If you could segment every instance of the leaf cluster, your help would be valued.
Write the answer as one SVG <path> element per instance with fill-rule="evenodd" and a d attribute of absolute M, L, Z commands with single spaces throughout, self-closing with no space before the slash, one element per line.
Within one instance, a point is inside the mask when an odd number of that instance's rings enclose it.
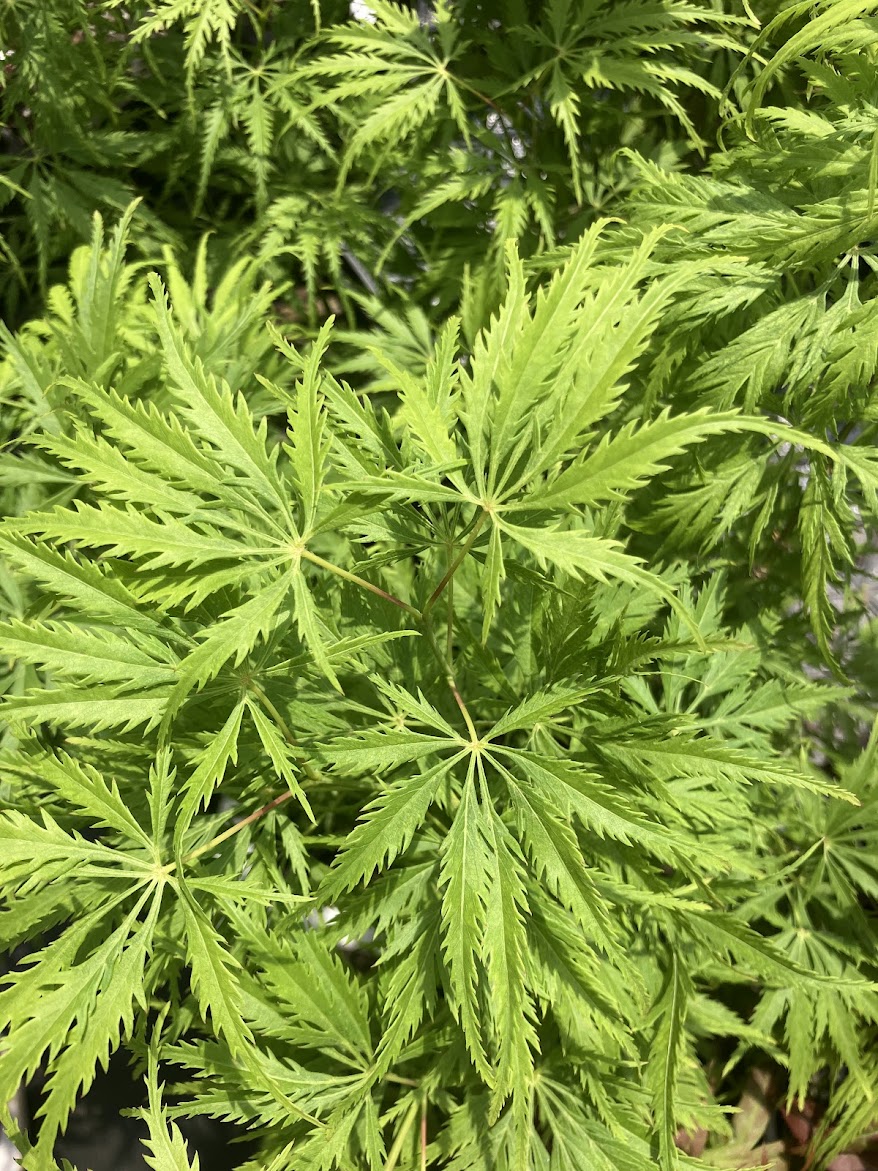
<path fill-rule="evenodd" d="M 15 1135 L 26 1171 L 51 1171 L 71 1111 L 118 1049 L 146 1081 L 147 1161 L 159 1171 L 197 1167 L 178 1120 L 207 1115 L 253 1139 L 241 1170 L 670 1171 L 759 1161 L 731 1116 L 748 1080 L 771 1068 L 787 1105 L 821 1103 L 810 1163 L 820 1168 L 873 1133 L 878 1066 L 874 535 L 877 510 L 874 17 L 860 0 L 784 7 L 662 2 L 407 6 L 375 0 L 364 14 L 327 4 L 17 2 L 4 9 L 4 254 L 22 289 L 43 287 L 42 304 L 12 291 L 2 340 L 0 486 L 0 946 L 14 958 L 0 990 L 0 1105 L 39 1073 L 45 1086 L 33 1128 Z"/>

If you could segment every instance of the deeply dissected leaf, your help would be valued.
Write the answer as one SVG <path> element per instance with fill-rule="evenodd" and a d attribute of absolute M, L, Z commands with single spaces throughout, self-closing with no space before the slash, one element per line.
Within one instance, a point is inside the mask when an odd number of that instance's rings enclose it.
<path fill-rule="evenodd" d="M 603 1171 L 868 1161 L 876 1106 L 875 588 L 878 161 L 874 94 L 875 7 L 859 0 L 743 6 L 694 0 L 282 4 L 281 0 L 128 0 L 95 7 L 68 0 L 19 0 L 0 11 L 4 172 L 0 179 L 0 606 L 0 949 L 0 1111 L 28 1171 L 46 1171 L 99 1069 L 146 1071 L 146 1161 L 162 1171 L 197 1168 L 198 1116 L 246 1131 L 227 1151 L 242 1171 Z M 33 1080 L 29 1133 L 17 1131 L 3 1103 Z"/>

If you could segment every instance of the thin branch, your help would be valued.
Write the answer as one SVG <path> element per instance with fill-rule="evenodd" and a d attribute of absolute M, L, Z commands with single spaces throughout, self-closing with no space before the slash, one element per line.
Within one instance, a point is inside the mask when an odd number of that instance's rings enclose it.
<path fill-rule="evenodd" d="M 183 859 L 184 864 L 189 862 L 214 849 L 221 844 L 238 833 L 247 826 L 253 823 L 278 807 L 293 796 L 292 792 L 288 790 L 234 825 L 202 846 L 186 854 Z"/>
<path fill-rule="evenodd" d="M 419 610 L 370 582 L 326 560 L 307 549 L 301 549 L 301 556 L 313 563 L 343 579 L 351 582 L 371 592 L 408 613 L 420 621 L 422 616 Z"/>
<path fill-rule="evenodd" d="M 384 1165 L 384 1171 L 395 1171 L 418 1114 L 419 1104 L 416 1100 L 406 1112 Z"/>
<path fill-rule="evenodd" d="M 468 539 L 423 608 L 422 615 L 426 616 L 445 589 L 461 564 L 473 547 L 484 523 L 489 513 L 483 510 L 478 517 Z"/>
<path fill-rule="evenodd" d="M 449 687 L 463 717 L 473 744 L 478 743 L 479 739 L 471 716 L 458 688 L 451 663 L 446 659 L 439 646 L 434 633 L 429 623 L 424 623 L 423 630 L 437 659 L 444 671 L 446 683 Z"/>

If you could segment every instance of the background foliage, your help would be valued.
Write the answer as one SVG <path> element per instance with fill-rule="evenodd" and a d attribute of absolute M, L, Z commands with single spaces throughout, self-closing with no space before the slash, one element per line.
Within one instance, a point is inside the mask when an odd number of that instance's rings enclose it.
<path fill-rule="evenodd" d="M 15 1137 L 28 1171 L 56 1168 L 55 1141 L 108 1055 L 122 1048 L 146 1084 L 147 1160 L 160 1171 L 196 1166 L 174 1119 L 205 1115 L 238 1125 L 252 1139 L 242 1169 L 606 1171 L 767 1165 L 852 1171 L 874 1165 L 878 1076 L 875 515 L 878 510 L 876 240 L 878 229 L 878 13 L 868 0 L 740 4 L 725 0 L 463 0 L 407 5 L 226 0 L 9 0 L 2 6 L 0 500 L 2 938 L 11 966 L 1 997 L 0 1103 L 37 1075 L 43 1084 L 35 1124 Z"/>

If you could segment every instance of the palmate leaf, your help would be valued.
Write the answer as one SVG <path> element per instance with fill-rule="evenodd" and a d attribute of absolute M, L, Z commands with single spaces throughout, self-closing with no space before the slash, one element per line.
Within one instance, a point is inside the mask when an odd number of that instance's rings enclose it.
<path fill-rule="evenodd" d="M 565 140 L 581 137 L 580 125 L 575 116 L 581 91 L 580 80 L 590 87 L 609 85 L 653 95 L 675 114 L 695 141 L 699 139 L 687 113 L 681 90 L 687 84 L 719 97 L 714 85 L 689 68 L 675 63 L 688 47 L 702 47 L 710 43 L 732 48 L 736 41 L 724 35 L 723 26 L 732 19 L 689 3 L 627 3 L 621 10 L 609 3 L 597 3 L 587 17 L 563 1 L 546 4 L 543 21 L 531 34 L 542 49 L 537 76 L 544 76 L 551 70 L 552 85 L 549 91 L 555 104 L 563 107 L 562 94 L 569 93 L 573 111 L 551 109 L 551 115 L 565 130 Z M 568 140 L 571 163 L 575 165 L 576 151 Z M 650 46 L 648 56 L 636 52 L 642 45 Z"/>
<path fill-rule="evenodd" d="M 193 986 L 202 1014 L 209 1016 L 216 1033 L 221 1034 L 232 1055 L 241 1053 L 252 1041 L 252 1031 L 243 1018 L 241 991 L 236 971 L 239 966 L 232 957 L 225 943 L 187 885 L 180 882 L 180 902 L 186 933 L 186 957 L 191 969 Z"/>
<path fill-rule="evenodd" d="M 397 782 L 368 807 L 362 820 L 350 834 L 332 869 L 321 886 L 321 894 L 327 897 L 336 896 L 371 878 L 374 872 L 391 863 L 397 855 L 406 849 L 423 820 L 443 780 L 466 754 L 461 751 L 452 757 L 438 763 L 419 776 Z"/>
<path fill-rule="evenodd" d="M 150 278 L 155 316 L 165 359 L 182 416 L 188 420 L 195 433 L 201 435 L 211 446 L 222 464 L 237 469 L 255 492 L 273 506 L 292 525 L 288 498 L 277 471 L 276 460 L 269 455 L 266 445 L 266 425 L 264 421 L 258 433 L 243 396 L 234 399 L 229 389 L 220 390 L 197 358 L 192 359 L 170 315 L 166 295 L 154 273 Z"/>
<path fill-rule="evenodd" d="M 365 1070 L 373 1051 L 366 994 L 338 957 L 333 954 L 317 933 L 309 932 L 298 936 L 293 947 L 275 943 L 263 962 L 263 969 L 272 1004 L 283 1014 L 277 1029 L 284 1038 L 300 1046 L 339 1050 Z"/>
<path fill-rule="evenodd" d="M 107 619 L 125 628 L 160 634 L 163 640 L 171 641 L 176 638 L 172 629 L 162 627 L 161 622 L 140 607 L 136 598 L 118 579 L 91 562 L 74 559 L 69 553 L 63 553 L 15 534 L 0 531 L 0 551 L 28 577 L 40 583 L 56 597 L 71 602 L 94 617 Z"/>
<path fill-rule="evenodd" d="M 534 1054 L 539 1047 L 534 1022 L 534 1006 L 526 981 L 525 963 L 528 950 L 524 916 L 528 911 L 521 856 L 517 844 L 491 806 L 487 804 L 485 835 L 488 846 L 488 885 L 484 959 L 492 996 L 491 1016 L 496 1046 L 496 1055 L 489 1117 L 495 1121 L 509 1095 L 527 1095 L 534 1068 Z"/>
<path fill-rule="evenodd" d="M 146 1005 L 143 989 L 145 966 L 151 949 L 162 897 L 162 887 L 157 887 L 146 919 L 118 957 L 108 960 L 94 1007 L 77 1026 L 60 1058 L 55 1062 L 47 1086 L 47 1093 L 39 1112 L 41 1121 L 37 1151 L 51 1152 L 57 1133 L 64 1128 L 69 1113 L 77 1097 L 90 1087 L 98 1063 L 106 1071 L 110 1053 L 118 1046 L 121 1036 L 132 1032 L 134 1003 L 144 1010 Z"/>
<path fill-rule="evenodd" d="M 299 774 L 296 757 L 290 744 L 285 741 L 283 735 L 258 704 L 248 699 L 250 713 L 259 738 L 277 774 L 286 784 L 290 792 L 294 794 L 311 821 L 315 821 L 312 809 L 299 781 Z"/>
<path fill-rule="evenodd" d="M 97 1062 L 106 1065 L 109 1051 L 118 1041 L 121 1029 L 131 1029 L 133 1001 L 143 1002 L 140 978 L 158 915 L 160 893 L 147 889 L 115 930 L 110 930 L 88 956 L 77 963 L 76 956 L 90 932 L 119 900 L 118 896 L 46 948 L 34 966 L 17 976 L 0 995 L 0 1020 L 9 1036 L 0 1073 L 0 1089 L 7 1101 L 20 1083 L 31 1075 L 45 1056 L 51 1063 L 49 1094 L 43 1106 L 44 1119 L 37 1150 L 50 1152 L 58 1129 L 62 1127 L 81 1087 L 90 1085 Z M 152 895 L 153 901 L 145 922 L 138 925 L 138 916 Z M 117 982 L 120 968 L 132 978 Z"/>
<path fill-rule="evenodd" d="M 303 70 L 303 75 L 326 80 L 317 101 L 322 105 L 339 105 L 350 97 L 365 98 L 365 112 L 348 143 L 346 160 L 340 170 L 339 182 L 343 181 L 354 158 L 373 144 L 397 145 L 421 128 L 445 104 L 460 133 L 468 139 L 469 129 L 458 83 L 448 67 L 454 55 L 458 31 L 445 2 L 438 4 L 432 16 L 440 38 L 438 44 L 423 27 L 416 13 L 388 0 L 375 0 L 372 23 L 349 24 L 334 30 L 331 39 L 339 52 L 321 57 Z"/>
<path fill-rule="evenodd" d="M 199 1171 L 200 1166 L 197 1154 L 190 1163 L 186 1145 L 178 1126 L 170 1120 L 162 1104 L 160 1088 L 158 1082 L 158 1062 L 151 1048 L 147 1077 L 148 1107 L 140 1112 L 147 1124 L 149 1135 L 144 1141 L 149 1150 L 144 1156 L 145 1162 L 156 1171 Z"/>
<path fill-rule="evenodd" d="M 448 971 L 452 1008 L 459 1022 L 474 1066 L 489 1085 L 493 1079 L 485 1051 L 476 993 L 479 977 L 479 961 L 486 924 L 490 861 L 483 823 L 484 815 L 479 807 L 472 763 L 454 820 L 443 845 L 440 881 L 443 887 L 442 906 L 442 952 Z"/>
<path fill-rule="evenodd" d="M 238 756 L 238 742 L 245 705 L 245 701 L 241 700 L 234 707 L 222 727 L 198 755 L 196 766 L 183 785 L 175 829 L 175 839 L 179 843 L 198 810 L 208 803 L 217 785 L 221 782 L 230 763 L 236 763 Z"/>
<path fill-rule="evenodd" d="M 655 420 L 639 427 L 632 422 L 614 437 L 605 436 L 597 448 L 580 462 L 574 463 L 553 480 L 536 491 L 507 506 L 509 510 L 539 507 L 557 508 L 572 504 L 593 505 L 604 500 L 618 498 L 640 486 L 646 480 L 668 469 L 667 459 L 684 451 L 689 445 L 702 442 L 711 435 L 735 430 L 737 419 L 733 412 L 712 413 L 705 410 L 694 414 L 671 417 L 666 410 Z"/>
<path fill-rule="evenodd" d="M 114 830 L 135 845 L 151 848 L 153 840 L 139 823 L 123 800 L 115 780 L 108 783 L 98 771 L 68 755 L 60 754 L 26 759 L 20 763 L 13 761 L 0 763 L 0 772 L 34 777 L 44 782 L 59 796 L 75 808 L 89 815 L 97 826 Z"/>
<path fill-rule="evenodd" d="M 289 411 L 291 440 L 289 451 L 291 463 L 302 506 L 302 530 L 307 535 L 313 526 L 326 472 L 326 460 L 330 442 L 325 436 L 325 422 L 323 408 L 319 395 L 320 378 L 319 365 L 329 344 L 334 319 L 330 317 L 321 329 L 303 364 L 303 375 L 297 386 L 294 411 Z"/>
<path fill-rule="evenodd" d="M 105 786 L 99 777 L 60 762 L 38 762 L 59 790 L 75 804 L 148 849 L 148 855 L 137 857 L 64 833 L 44 814 L 42 828 L 18 815 L 6 814 L 0 821 L 0 834 L 4 839 L 4 878 L 18 883 L 20 897 L 35 886 L 62 881 L 74 860 L 78 877 L 99 879 L 106 887 L 102 906 L 78 921 L 45 949 L 36 965 L 15 976 L 13 985 L 0 994 L 0 1014 L 16 1039 L 3 1073 L 13 1078 L 28 1075 L 21 1062 L 39 1062 L 45 1049 L 51 1063 L 43 1123 L 34 1156 L 51 1147 L 81 1086 L 88 1088 L 96 1062 L 107 1063 L 109 1050 L 118 1044 L 120 1028 L 131 1029 L 133 1003 L 145 1009 L 144 973 L 168 871 L 150 860 L 153 844 L 119 803 L 116 789 Z M 186 931 L 186 959 L 192 970 L 192 984 L 201 1008 L 236 1051 L 252 1038 L 241 1015 L 240 990 L 231 955 L 192 892 L 211 884 L 194 880 L 191 886 L 179 875 L 175 881 Z M 93 944 L 96 930 L 132 894 L 138 897 L 122 923 L 80 963 L 74 963 L 84 944 Z M 153 773 L 153 802 L 172 777 L 166 754 Z M 301 1111 L 266 1074 L 268 1091 L 299 1117 Z M 144 924 L 137 921 L 147 899 L 153 900 Z M 36 1017 L 29 1014 L 38 990 L 41 1012 Z M 249 1051 L 244 1056 L 249 1067 L 259 1060 Z"/>
<path fill-rule="evenodd" d="M 170 696 L 166 718 L 170 717 L 192 689 L 200 687 L 216 675 L 230 660 L 233 667 L 238 666 L 262 638 L 266 637 L 283 618 L 278 616 L 278 611 L 290 592 L 291 582 L 289 574 L 283 574 L 271 584 L 228 613 L 215 625 L 205 632 L 199 646 L 184 659 L 178 672 L 178 680 Z"/>
<path fill-rule="evenodd" d="M 664 779 L 677 775 L 704 775 L 719 780 L 732 780 L 739 784 L 760 782 L 770 785 L 785 785 L 839 798 L 855 805 L 859 802 L 856 797 L 830 782 L 797 770 L 785 761 L 754 759 L 744 751 L 723 745 L 706 737 L 690 738 L 680 735 L 667 741 L 631 740 L 601 745 L 602 751 L 619 760 L 640 767 L 646 764 Z"/>
<path fill-rule="evenodd" d="M 48 1078 L 40 1114 L 42 1120 L 33 1155 L 35 1166 L 48 1157 L 78 1095 L 89 1088 L 99 1063 L 105 1069 L 111 1053 L 131 1030 L 136 1009 L 145 1009 L 145 968 L 152 951 L 165 884 L 157 881 L 155 841 L 131 814 L 115 782 L 108 783 L 93 769 L 67 755 L 37 756 L 4 766 L 13 774 L 26 775 L 32 784 L 39 779 L 56 798 L 124 840 L 123 850 L 64 831 L 44 812 L 40 824 L 12 811 L 1 815 L 2 871 L 8 902 L 25 906 L 35 898 L 55 902 L 60 890 L 67 900 L 58 919 L 75 919 L 21 970 L 12 974 L 0 996 L 0 1024 L 9 1039 L 0 1078 L 5 1099 L 12 1095 L 14 1082 L 24 1080 L 42 1060 L 48 1062 Z M 87 900 L 82 914 L 77 900 L 80 889 Z M 69 875 L 76 874 L 77 884 L 71 889 Z"/>
<path fill-rule="evenodd" d="M 676 1106 L 680 1067 L 685 1055 L 685 1027 L 688 1003 L 693 990 L 681 957 L 672 954 L 664 989 L 654 1008 L 655 1028 L 646 1069 L 646 1078 L 651 1093 L 658 1134 L 659 1164 L 663 1171 L 672 1171 L 679 1166 L 679 1151 L 674 1139 L 677 1133 Z"/>
<path fill-rule="evenodd" d="M 611 948 L 613 932 L 607 909 L 584 862 L 575 836 L 563 816 L 545 792 L 517 781 L 509 771 L 494 761 L 509 790 L 518 825 L 520 837 L 532 864 L 558 899 L 573 913 L 589 941 Z"/>
<path fill-rule="evenodd" d="M 102 438 L 91 439 L 80 433 L 75 440 L 64 437 L 49 437 L 42 442 L 43 449 L 56 456 L 65 466 L 79 469 L 83 480 L 96 485 L 108 496 L 118 498 L 126 502 L 150 507 L 162 512 L 187 516 L 198 510 L 203 502 L 195 493 L 181 490 L 139 467 L 128 459 L 115 447 Z"/>
<path fill-rule="evenodd" d="M 660 598 L 674 610 L 692 631 L 697 640 L 702 641 L 697 623 L 669 587 L 656 575 L 641 567 L 638 559 L 621 551 L 618 541 L 594 537 L 582 530 L 560 530 L 556 528 L 534 528 L 515 525 L 499 519 L 498 524 L 503 534 L 532 553 L 541 565 L 553 564 L 574 578 L 591 577 L 602 583 L 614 579 L 637 585 Z"/>
<path fill-rule="evenodd" d="M 212 561 L 233 560 L 243 554 L 254 556 L 276 554 L 276 547 L 256 544 L 249 546 L 225 537 L 209 526 L 190 527 L 169 515 L 162 515 L 160 520 L 153 520 L 129 507 L 123 510 L 106 505 L 95 507 L 76 500 L 73 511 L 59 509 L 47 514 L 32 513 L 24 520 L 10 523 L 10 528 L 29 534 L 37 533 L 60 541 L 77 541 L 81 547 L 107 550 L 108 555 L 145 558 L 145 568 L 201 566 Z"/>
<path fill-rule="evenodd" d="M 88 728 L 96 733 L 112 727 L 127 732 L 139 726 L 153 727 L 159 724 L 167 708 L 171 688 L 158 689 L 142 694 L 120 694 L 114 687 L 71 687 L 37 691 L 30 694 L 8 697 L 3 708 L 6 720 L 32 726 L 44 723 L 71 728 Z"/>
<path fill-rule="evenodd" d="M 174 682 L 176 664 L 169 657 L 162 643 L 102 630 L 89 631 L 81 626 L 76 628 L 56 622 L 28 625 L 18 622 L 0 625 L 0 653 L 24 662 L 29 662 L 61 677 L 77 676 L 84 685 L 127 685 L 128 689 L 147 689 Z"/>
<path fill-rule="evenodd" d="M 674 859 L 675 855 L 688 853 L 694 846 L 684 835 L 671 832 L 639 815 L 595 775 L 561 760 L 552 760 L 526 751 L 498 749 L 509 761 L 510 767 L 519 771 L 545 800 L 558 801 L 569 807 L 584 826 L 598 835 L 627 844 L 636 843 L 664 859 Z"/>

